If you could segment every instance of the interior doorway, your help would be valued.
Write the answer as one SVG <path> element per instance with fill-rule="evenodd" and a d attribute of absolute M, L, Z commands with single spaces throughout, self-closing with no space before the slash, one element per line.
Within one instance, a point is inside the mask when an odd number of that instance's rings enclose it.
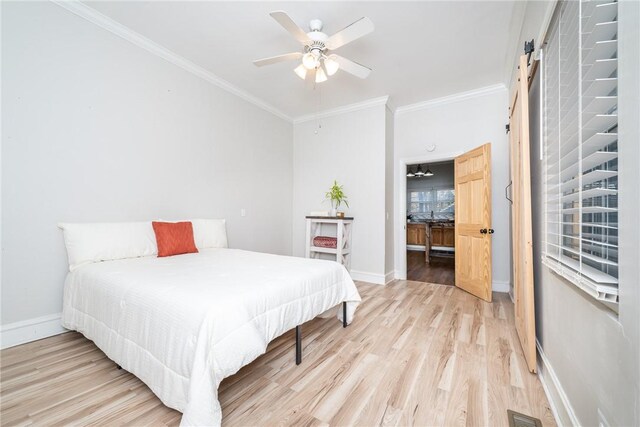
<path fill-rule="evenodd" d="M 450 285 L 455 285 L 455 189 L 454 160 L 429 163 L 406 164 L 406 240 L 407 280 Z"/>

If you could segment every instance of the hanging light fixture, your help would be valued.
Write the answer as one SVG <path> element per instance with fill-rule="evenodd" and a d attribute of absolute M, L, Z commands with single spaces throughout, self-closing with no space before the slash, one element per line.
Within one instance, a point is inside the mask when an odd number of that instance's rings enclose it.
<path fill-rule="evenodd" d="M 302 56 L 302 63 L 295 68 L 294 71 L 301 79 L 306 80 L 307 72 L 314 69 L 316 70 L 315 81 L 317 83 L 327 81 L 328 77 L 333 75 L 339 70 L 339 64 L 336 59 L 335 55 L 324 56 L 319 50 L 313 49 Z"/>
<path fill-rule="evenodd" d="M 410 167 L 409 166 L 408 171 L 406 176 L 410 178 L 413 177 L 415 177 L 415 175 L 412 171 Z"/>
<path fill-rule="evenodd" d="M 324 58 L 324 65 L 328 76 L 332 76 L 333 75 L 337 72 L 339 68 L 339 64 L 335 59 L 335 55 L 328 55 L 330 56 Z"/>
<path fill-rule="evenodd" d="M 427 164 L 427 169 L 425 173 L 424 172 L 424 176 L 433 176 L 434 174 L 429 168 L 429 167 Z"/>
<path fill-rule="evenodd" d="M 319 58 L 317 52 L 314 50 L 307 52 L 303 57 L 302 62 L 303 66 L 309 70 L 310 70 L 317 67 L 319 64 Z"/>
<path fill-rule="evenodd" d="M 422 169 L 421 165 L 418 165 L 417 169 L 415 173 L 415 176 L 421 177 L 425 175 L 425 173 Z"/>
<path fill-rule="evenodd" d="M 306 67 L 302 64 L 298 65 L 294 70 L 294 71 L 301 79 L 305 80 L 307 72 L 307 71 Z"/>
<path fill-rule="evenodd" d="M 316 70 L 315 82 L 318 83 L 319 83 L 323 82 L 327 80 L 327 76 L 322 67 L 318 67 Z"/>

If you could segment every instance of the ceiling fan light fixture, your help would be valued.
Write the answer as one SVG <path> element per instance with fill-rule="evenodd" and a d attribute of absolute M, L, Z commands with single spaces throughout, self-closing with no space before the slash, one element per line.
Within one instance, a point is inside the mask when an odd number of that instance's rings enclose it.
<path fill-rule="evenodd" d="M 294 69 L 294 71 L 301 79 L 305 80 L 307 72 L 307 71 L 306 67 L 302 64 L 299 65 L 299 66 Z"/>
<path fill-rule="evenodd" d="M 317 56 L 312 52 L 308 52 L 302 57 L 302 62 L 305 68 L 309 70 L 316 68 L 319 64 L 319 62 Z"/>
<path fill-rule="evenodd" d="M 315 82 L 318 83 L 324 82 L 327 80 L 327 76 L 322 67 L 318 67 L 316 71 Z"/>
<path fill-rule="evenodd" d="M 331 55 L 324 60 L 324 64 L 327 74 L 330 76 L 334 75 L 338 70 L 339 68 L 339 64 L 335 59 L 335 55 Z"/>

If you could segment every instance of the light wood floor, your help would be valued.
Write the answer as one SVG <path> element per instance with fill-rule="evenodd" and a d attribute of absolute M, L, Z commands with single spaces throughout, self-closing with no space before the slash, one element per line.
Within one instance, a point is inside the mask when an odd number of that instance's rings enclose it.
<path fill-rule="evenodd" d="M 452 257 L 432 257 L 428 265 L 425 260 L 425 253 L 418 251 L 407 251 L 407 279 L 415 281 L 451 285 L 455 285 L 455 259 Z"/>
<path fill-rule="evenodd" d="M 363 299 L 354 322 L 344 330 L 336 319 L 315 319 L 303 326 L 304 358 L 300 367 L 294 364 L 294 337 L 291 331 L 272 342 L 267 353 L 221 384 L 219 396 L 223 410 L 223 424 L 238 426 L 261 425 L 373 425 L 426 426 L 447 425 L 508 426 L 507 408 L 540 418 L 545 426 L 556 425 L 538 378 L 528 373 L 513 325 L 513 307 L 506 294 L 495 294 L 491 305 L 454 287 L 399 280 L 385 287 L 358 283 Z M 121 370 L 88 340 L 76 333 L 69 333 L 1 351 L 0 417 L 2 425 L 152 425 L 178 425 L 180 414 L 163 406 L 147 387 L 131 374 Z"/>

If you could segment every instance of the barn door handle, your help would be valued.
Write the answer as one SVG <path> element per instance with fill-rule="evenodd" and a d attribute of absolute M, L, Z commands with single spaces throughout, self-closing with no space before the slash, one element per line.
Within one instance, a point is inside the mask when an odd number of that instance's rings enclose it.
<path fill-rule="evenodd" d="M 480 233 L 483 234 L 487 234 L 488 232 L 487 228 L 482 228 L 484 229 L 480 229 Z"/>
<path fill-rule="evenodd" d="M 491 228 L 489 229 L 488 230 L 488 234 L 494 234 L 495 232 L 495 230 Z"/>
<path fill-rule="evenodd" d="M 509 197 L 509 189 L 512 185 L 513 184 L 511 180 L 510 182 L 505 188 L 505 198 L 512 204 L 513 204 L 513 200 Z"/>

